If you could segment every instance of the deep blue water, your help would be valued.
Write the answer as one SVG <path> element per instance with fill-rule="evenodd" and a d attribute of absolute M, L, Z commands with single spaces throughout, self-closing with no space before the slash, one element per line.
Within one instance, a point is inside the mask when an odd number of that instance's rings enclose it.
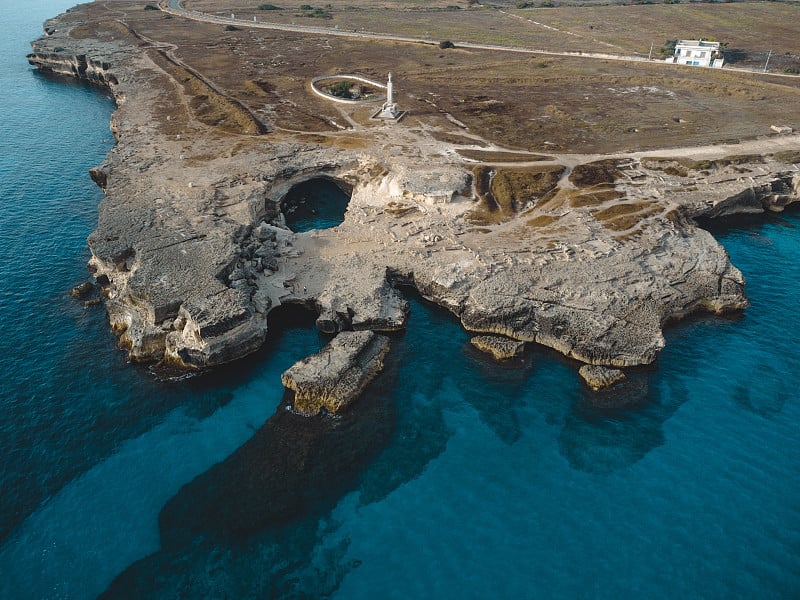
<path fill-rule="evenodd" d="M 656 367 L 636 373 L 620 392 L 633 399 L 633 409 L 604 411 L 592 408 L 573 364 L 545 350 L 532 350 L 522 363 L 498 368 L 470 350 L 467 335 L 449 315 L 414 298 L 408 331 L 395 337 L 386 370 L 348 417 L 304 420 L 281 409 L 280 371 L 325 343 L 305 316 L 288 311 L 275 318 L 272 338 L 260 354 L 207 376 L 164 384 L 116 350 L 102 307 L 84 308 L 65 293 L 86 276 L 87 244 L 101 194 L 86 175 L 114 143 L 107 129 L 112 104 L 102 91 L 36 76 L 23 59 L 43 20 L 68 7 L 71 2 L 34 0 L 21 12 L 0 4 L 4 61 L 0 65 L 0 99 L 6 126 L 0 140 L 0 254 L 0 404 L 0 598 L 91 598 L 108 590 L 107 597 L 198 598 L 792 598 L 800 596 L 800 415 L 798 387 L 800 320 L 795 317 L 800 284 L 800 219 L 797 214 L 757 219 L 714 232 L 746 275 L 752 305 L 741 319 L 695 318 L 673 327 Z"/>

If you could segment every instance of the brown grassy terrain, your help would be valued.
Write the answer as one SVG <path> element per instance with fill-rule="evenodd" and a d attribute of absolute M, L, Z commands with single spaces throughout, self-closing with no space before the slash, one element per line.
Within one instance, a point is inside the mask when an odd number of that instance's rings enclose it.
<path fill-rule="evenodd" d="M 198 22 L 143 9 L 140 3 L 117 2 L 108 4 L 94 3 L 87 8 L 101 18 L 109 31 L 115 19 L 124 9 L 126 22 L 135 33 L 164 47 L 174 45 L 171 55 L 187 67 L 180 68 L 155 58 L 172 84 L 163 86 L 167 94 L 179 90 L 188 97 L 184 105 L 172 98 L 163 103 L 166 115 L 190 109 L 208 125 L 237 120 L 221 106 L 240 107 L 276 136 L 283 130 L 327 135 L 348 126 L 344 113 L 367 129 L 374 126 L 368 118 L 372 108 L 347 109 L 312 94 L 308 83 L 313 76 L 354 73 L 381 80 L 389 70 L 394 74 L 397 101 L 408 114 L 402 125 L 410 129 L 422 124 L 438 138 L 462 144 L 481 144 L 475 137 L 509 148 L 535 152 L 607 152 L 709 143 L 767 135 L 771 124 L 787 124 L 797 127 L 800 79 L 649 63 L 629 63 L 606 60 L 534 56 L 496 51 L 456 49 L 443 50 L 431 45 L 343 38 L 243 27 L 229 32 L 223 25 Z M 195 8 L 227 7 L 232 5 L 218 1 L 189 2 Z M 480 12 L 487 19 L 494 11 L 439 11 L 453 17 Z M 220 94 L 209 93 L 207 87 L 190 80 L 193 72 Z M 243 3 L 232 8 L 242 17 Z M 393 10 L 383 11 L 386 20 L 393 18 Z M 419 9 L 401 12 L 418 16 Z M 453 119 L 467 126 L 465 130 L 453 123 Z M 763 5 L 769 15 L 773 5 Z M 278 11 L 257 11 L 269 15 Z"/>
<path fill-rule="evenodd" d="M 796 164 L 800 164 L 800 152 L 796 151 L 786 151 L 782 152 L 773 153 L 772 157 L 776 160 L 783 162 Z"/>
<path fill-rule="evenodd" d="M 623 51 L 648 54 L 651 42 L 655 43 L 656 51 L 668 39 L 696 39 L 700 37 L 728 42 L 731 48 L 742 48 L 757 51 L 772 51 L 778 53 L 800 54 L 800 38 L 797 34 L 800 6 L 792 3 L 760 2 L 743 2 L 718 4 L 662 4 L 623 6 L 597 6 L 587 9 L 580 7 L 566 7 L 548 10 L 521 10 L 514 13 L 550 26 L 618 47 Z"/>
<path fill-rule="evenodd" d="M 476 194 L 479 200 L 476 207 L 471 211 L 469 218 L 473 224 L 494 224 L 507 221 L 519 213 L 529 209 L 541 202 L 545 202 L 555 194 L 557 184 L 564 170 L 564 166 L 557 165 L 553 166 L 522 169 L 492 169 L 486 166 L 477 166 L 472 169 Z"/>
<path fill-rule="evenodd" d="M 292 3 L 272 2 L 284 10 L 267 11 L 257 10 L 260 0 L 186 0 L 186 8 L 227 16 L 232 12 L 239 18 L 250 20 L 255 16 L 260 20 L 354 30 L 396 34 L 423 38 L 427 34 L 431 39 L 504 44 L 551 50 L 593 51 L 647 55 L 653 42 L 656 52 L 667 39 L 705 37 L 729 42 L 731 48 L 800 56 L 800 38 L 797 34 L 800 6 L 790 2 L 757 2 L 627 5 L 560 6 L 556 8 L 516 10 L 514 2 L 488 2 L 481 6 L 460 0 L 426 2 L 411 0 L 378 1 L 372 0 L 310 4 L 324 8 L 325 17 L 308 17 L 309 12 L 297 9 L 303 2 Z M 447 10 L 447 6 L 459 6 L 459 10 Z"/>
<path fill-rule="evenodd" d="M 641 223 L 644 218 L 661 212 L 662 206 L 654 202 L 637 201 L 635 202 L 624 202 L 616 203 L 606 208 L 594 211 L 593 215 L 597 221 L 601 223 L 606 228 L 616 232 L 621 232 L 629 229 Z"/>
<path fill-rule="evenodd" d="M 607 159 L 590 163 L 577 165 L 569 175 L 569 179 L 575 186 L 580 187 L 592 186 L 608 184 L 613 184 L 617 178 L 621 175 L 623 164 L 630 161 L 623 161 L 611 159 Z"/>

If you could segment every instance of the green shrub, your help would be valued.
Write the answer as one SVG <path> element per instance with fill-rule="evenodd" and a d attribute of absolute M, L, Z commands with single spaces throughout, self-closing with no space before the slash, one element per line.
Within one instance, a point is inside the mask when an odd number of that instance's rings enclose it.
<path fill-rule="evenodd" d="M 258 10 L 282 10 L 281 7 L 276 6 L 272 4 L 261 4 L 257 6 Z"/>
<path fill-rule="evenodd" d="M 664 46 L 660 48 L 659 52 L 662 58 L 667 58 L 673 56 L 675 52 L 675 48 L 677 44 L 677 40 L 667 40 Z"/>
<path fill-rule="evenodd" d="M 342 80 L 332 85 L 328 88 L 329 93 L 334 96 L 347 99 L 351 99 L 352 97 L 351 91 L 350 91 L 353 84 L 352 82 L 346 80 Z"/>

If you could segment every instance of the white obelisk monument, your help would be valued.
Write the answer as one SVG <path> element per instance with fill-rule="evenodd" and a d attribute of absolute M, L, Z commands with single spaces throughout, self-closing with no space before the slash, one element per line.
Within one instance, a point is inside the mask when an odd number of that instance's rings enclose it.
<path fill-rule="evenodd" d="M 377 116 L 380 119 L 390 119 L 394 120 L 398 119 L 401 114 L 396 103 L 394 103 L 393 94 L 393 85 L 391 73 L 389 73 L 386 89 L 387 91 L 386 100 Z"/>

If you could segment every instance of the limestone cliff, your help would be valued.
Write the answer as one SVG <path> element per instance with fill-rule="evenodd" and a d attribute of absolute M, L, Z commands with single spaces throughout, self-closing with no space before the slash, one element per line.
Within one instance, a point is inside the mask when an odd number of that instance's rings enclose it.
<path fill-rule="evenodd" d="M 96 229 L 89 238 L 91 271 L 103 289 L 111 324 L 133 360 L 166 361 L 187 368 L 204 368 L 232 361 L 257 349 L 266 338 L 268 313 L 282 303 L 301 303 L 318 311 L 318 328 L 331 333 L 346 330 L 390 331 L 404 327 L 409 307 L 396 287 L 413 285 L 424 297 L 452 311 L 467 330 L 542 344 L 585 363 L 622 367 L 653 362 L 664 343 L 663 325 L 699 309 L 719 313 L 747 307 L 743 277 L 720 244 L 696 223 L 696 218 L 780 210 L 797 199 L 800 177 L 792 159 L 760 154 L 722 160 L 731 150 L 719 147 L 717 159 L 692 162 L 642 153 L 601 158 L 560 155 L 523 167 L 484 166 L 481 178 L 452 143 L 442 142 L 408 117 L 402 122 L 358 130 L 359 143 L 351 143 L 348 131 L 315 136 L 285 131 L 261 136 L 275 125 L 178 60 L 170 51 L 117 20 L 95 36 L 71 35 L 82 21 L 79 9 L 47 24 L 49 35 L 35 42 L 29 61 L 42 71 L 76 77 L 109 87 L 119 104 L 111 122 L 118 144 L 91 176 L 105 191 Z M 343 224 L 333 229 L 294 234 L 285 227 L 280 202 L 293 185 L 316 176 L 334 178 L 353 190 Z M 219 122 L 210 125 L 194 102 L 199 97 L 215 103 Z M 797 136 L 783 139 L 800 146 Z"/>

